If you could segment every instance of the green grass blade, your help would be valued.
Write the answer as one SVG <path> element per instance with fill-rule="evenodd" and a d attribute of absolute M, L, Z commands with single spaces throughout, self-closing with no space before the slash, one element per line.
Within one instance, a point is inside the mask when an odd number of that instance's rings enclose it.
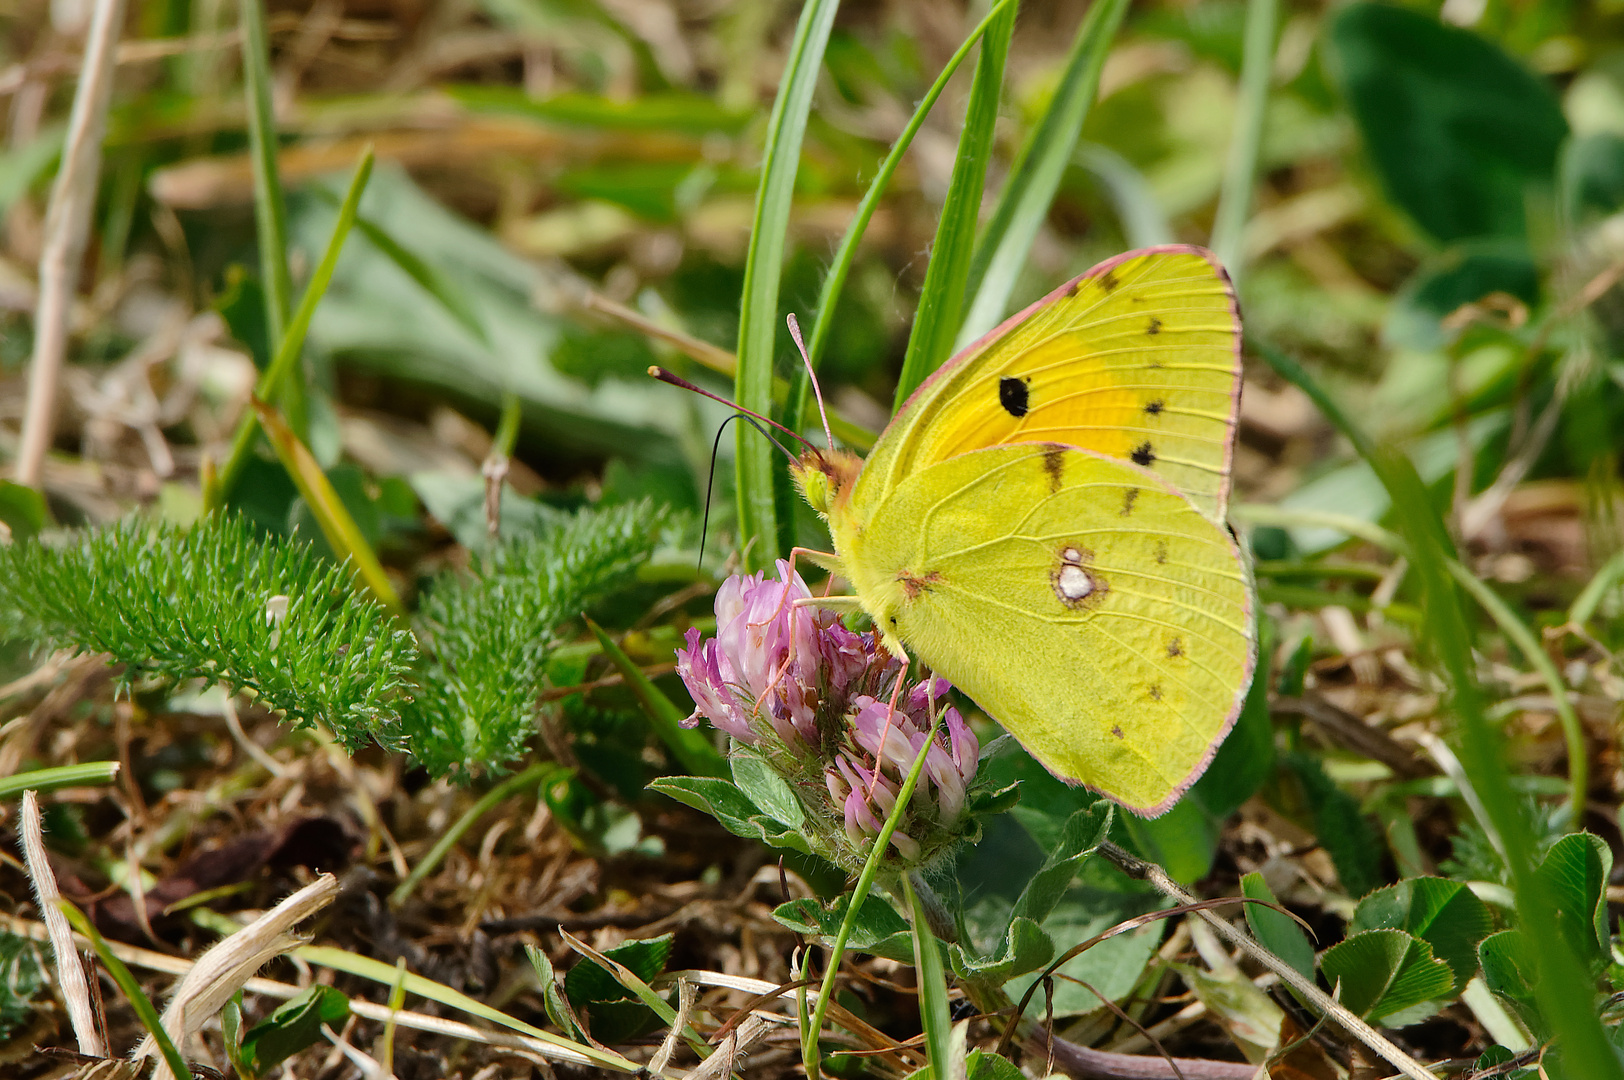
<path fill-rule="evenodd" d="M 503 780 L 483 796 L 448 829 L 440 835 L 433 846 L 391 893 L 388 899 L 390 906 L 397 908 L 402 905 L 424 878 L 437 867 L 460 839 L 486 813 L 508 797 L 529 787 L 537 787 L 552 773 L 560 770 L 560 766 L 550 761 L 534 765 L 522 772 Z"/>
<path fill-rule="evenodd" d="M 1016 7 L 1003 8 L 983 35 L 961 138 L 895 396 L 895 408 L 900 408 L 920 383 L 949 358 L 962 318 L 976 230 L 986 174 L 994 146 L 1005 64 L 1013 31 Z"/>
<path fill-rule="evenodd" d="M 638 699 L 658 736 L 680 765 L 695 776 L 727 777 L 729 772 L 725 757 L 718 752 L 702 730 L 682 726 L 686 716 L 641 670 L 594 620 L 585 617 L 586 624 L 599 642 L 606 657 L 622 675 L 626 685 Z"/>
<path fill-rule="evenodd" d="M 735 400 L 743 408 L 768 416 L 772 407 L 774 343 L 779 332 L 778 301 L 793 192 L 812 97 L 839 0 L 809 0 L 803 8 L 769 122 L 747 258 L 740 315 Z M 779 549 L 779 519 L 774 484 L 787 481 L 773 447 L 747 425 L 739 425 L 736 456 L 739 541 L 750 569 L 761 569 L 771 563 Z"/>
<path fill-rule="evenodd" d="M 1423 597 L 1423 645 L 1431 652 L 1450 685 L 1452 710 L 1461 731 L 1461 763 L 1503 842 L 1522 928 L 1534 940 L 1539 961 L 1538 993 L 1541 1010 L 1552 1025 L 1573 1075 L 1610 1080 L 1624 1080 L 1624 1071 L 1607 1040 L 1594 1007 L 1591 981 L 1556 928 L 1556 908 L 1546 886 L 1534 871 L 1534 841 L 1515 796 L 1498 733 L 1486 715 L 1471 655 L 1472 640 L 1449 565 L 1456 561 L 1453 545 L 1412 463 L 1398 451 L 1380 449 L 1296 362 L 1279 350 L 1253 342 L 1253 348 L 1277 373 L 1304 391 L 1370 463 L 1389 494 Z"/>
<path fill-rule="evenodd" d="M 369 148 L 363 155 L 354 175 L 323 256 L 306 288 L 300 303 L 268 367 L 261 375 L 255 389 L 255 396 L 267 401 L 273 398 L 296 365 L 316 307 L 330 282 L 340 253 L 357 216 L 357 208 L 370 176 L 374 158 Z M 205 502 L 210 510 L 217 510 L 224 505 L 247 462 L 254 440 L 256 419 L 253 411 L 249 409 L 238 426 L 228 458 L 205 494 Z"/>
<path fill-rule="evenodd" d="M 1442 522 L 1432 507 L 1425 488 L 1408 459 L 1396 452 L 1378 452 L 1371 461 L 1392 495 L 1394 507 L 1410 543 L 1413 568 L 1423 588 L 1426 642 L 1442 666 L 1451 690 L 1451 705 L 1461 731 L 1461 761 L 1504 843 L 1521 928 L 1534 942 L 1539 975 L 1535 986 L 1541 1011 L 1556 1033 L 1566 1068 L 1572 1075 L 1603 1080 L 1624 1080 L 1624 1071 L 1605 1034 L 1595 1007 L 1593 982 L 1557 928 L 1557 908 L 1546 884 L 1534 870 L 1534 842 L 1511 784 L 1498 735 L 1486 717 L 1474 675 L 1468 627 L 1448 567 L 1453 552 Z"/>
<path fill-rule="evenodd" d="M 1572 827 L 1580 827 L 1588 785 L 1588 768 L 1582 724 L 1569 699 L 1563 678 L 1537 638 L 1503 599 L 1459 562 L 1451 561 L 1447 567 L 1457 582 L 1484 608 L 1542 677 L 1551 695 L 1566 740 L 1569 762 Z"/>
<path fill-rule="evenodd" d="M 372 547 L 313 455 L 273 407 L 255 398 L 252 404 L 275 452 L 316 521 L 334 554 L 355 567 L 356 572 L 381 604 L 400 620 L 406 619 L 405 608 Z"/>
<path fill-rule="evenodd" d="M 1167 216 L 1144 174 L 1123 156 L 1110 148 L 1096 144 L 1083 144 L 1077 150 L 1077 162 L 1091 174 L 1114 209 L 1129 248 L 1142 248 L 1174 243 L 1175 238 Z"/>
<path fill-rule="evenodd" d="M 930 927 L 927 912 L 916 891 L 911 874 L 902 876 L 902 885 L 912 924 L 921 1022 L 924 1029 L 928 1058 L 935 1078 L 962 1075 L 962 1063 L 951 1063 L 954 1056 L 953 1026 L 945 973 L 940 946 Z M 964 1053 L 962 1043 L 957 1052 Z"/>
<path fill-rule="evenodd" d="M 125 996 L 142 1025 L 151 1036 L 175 1078 L 191 1077 L 191 1071 L 162 1024 L 158 1010 L 142 990 L 138 982 L 127 966 L 113 953 L 100 933 L 78 907 L 66 900 L 59 900 L 59 907 L 76 932 L 88 939 L 98 958 Z"/>
<path fill-rule="evenodd" d="M 112 782 L 121 766 L 118 761 L 95 761 L 84 763 L 33 770 L 0 778 L 0 802 L 16 797 L 28 790 L 45 791 L 63 788 L 106 784 Z"/>
<path fill-rule="evenodd" d="M 643 1071 L 638 1065 L 612 1051 L 577 1043 L 533 1026 L 441 983 L 409 971 L 403 979 L 395 966 L 329 946 L 306 945 L 293 950 L 291 954 L 309 963 L 365 978 L 384 987 L 393 987 L 398 981 L 407 992 L 437 1002 L 587 1058 L 597 1067 L 623 1073 L 638 1073 Z"/>
<path fill-rule="evenodd" d="M 841 241 L 822 285 L 815 322 L 807 341 L 808 357 L 814 370 L 818 367 L 832 329 L 840 297 L 863 235 L 907 149 L 952 77 L 997 16 L 1017 0 L 999 0 L 950 58 L 923 98 L 877 171 Z M 803 371 L 797 373 L 786 414 L 788 426 L 801 431 L 809 421 L 810 385 Z"/>
<path fill-rule="evenodd" d="M 973 256 L 968 283 L 974 298 L 955 342 L 960 349 L 999 323 L 1007 313 L 1009 299 L 1065 172 L 1074 157 L 1081 130 L 1096 94 L 1105 59 L 1128 7 L 1128 0 L 1097 0 L 1082 23 L 1053 98 L 1019 154 Z"/>
<path fill-rule="evenodd" d="M 1225 168 L 1211 239 L 1212 250 L 1237 283 L 1244 269 L 1242 263 L 1244 230 L 1251 206 L 1275 50 L 1275 37 L 1279 0 L 1248 0 L 1242 71 L 1235 124 Z"/>
<path fill-rule="evenodd" d="M 278 141 L 272 102 L 272 79 L 264 0 L 241 0 L 242 61 L 251 165 L 254 179 L 254 202 L 259 258 L 269 350 L 275 356 L 284 336 L 293 302 L 293 285 L 287 258 L 288 245 L 285 203 L 278 170 Z M 303 433 L 303 384 L 295 382 L 285 386 L 282 404 L 295 419 L 295 429 Z"/>

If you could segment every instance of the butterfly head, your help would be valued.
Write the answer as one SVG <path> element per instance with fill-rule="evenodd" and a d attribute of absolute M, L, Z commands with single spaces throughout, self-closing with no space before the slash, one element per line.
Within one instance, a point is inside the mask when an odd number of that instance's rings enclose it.
<path fill-rule="evenodd" d="M 828 516 L 845 502 L 862 468 L 862 459 L 848 451 L 810 448 L 789 468 L 807 503 L 821 515 Z"/>

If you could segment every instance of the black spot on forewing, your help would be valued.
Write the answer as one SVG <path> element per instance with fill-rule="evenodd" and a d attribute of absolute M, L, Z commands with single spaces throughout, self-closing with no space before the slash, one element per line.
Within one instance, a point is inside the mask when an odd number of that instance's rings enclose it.
<path fill-rule="evenodd" d="M 1163 565 L 1167 562 L 1168 556 L 1168 549 L 1165 542 L 1158 542 L 1155 548 L 1154 556 L 1155 560 L 1158 565 Z"/>
<path fill-rule="evenodd" d="M 1104 291 L 1108 294 L 1114 292 L 1120 283 L 1119 279 L 1115 276 L 1114 270 L 1108 270 L 1100 276 L 1099 282 Z"/>
<path fill-rule="evenodd" d="M 1048 478 L 1050 493 L 1058 493 L 1062 486 L 1065 452 L 1065 448 L 1057 444 L 1052 444 L 1043 453 L 1043 466 Z"/>
<path fill-rule="evenodd" d="M 1169 659 L 1176 659 L 1182 657 L 1184 653 L 1181 639 L 1176 636 L 1169 639 L 1166 645 L 1166 654 Z"/>
<path fill-rule="evenodd" d="M 1166 406 L 1162 400 L 1158 399 L 1145 404 L 1144 411 L 1147 415 L 1154 416 L 1159 416 Z"/>
<path fill-rule="evenodd" d="M 1114 725 L 1112 729 L 1112 734 L 1119 739 L 1125 738 L 1124 732 L 1122 730 L 1119 725 Z"/>
<path fill-rule="evenodd" d="M 1131 515 L 1135 502 L 1140 491 L 1138 488 L 1130 488 L 1125 491 L 1120 515 L 1125 517 Z"/>
<path fill-rule="evenodd" d="M 1148 686 L 1147 691 L 1148 697 L 1153 701 L 1161 701 L 1163 692 L 1159 684 L 1153 683 Z"/>
<path fill-rule="evenodd" d="M 1000 379 L 998 386 L 999 402 L 1003 409 L 1013 417 L 1020 418 L 1027 414 L 1029 407 L 1029 390 L 1025 379 L 1007 376 Z"/>
<path fill-rule="evenodd" d="M 1149 320 L 1148 327 L 1146 333 L 1153 336 L 1157 334 L 1161 331 L 1163 324 L 1159 317 L 1151 316 Z"/>
<path fill-rule="evenodd" d="M 1130 457 L 1135 464 L 1144 467 L 1150 467 L 1156 459 L 1152 444 L 1147 440 L 1132 451 Z"/>

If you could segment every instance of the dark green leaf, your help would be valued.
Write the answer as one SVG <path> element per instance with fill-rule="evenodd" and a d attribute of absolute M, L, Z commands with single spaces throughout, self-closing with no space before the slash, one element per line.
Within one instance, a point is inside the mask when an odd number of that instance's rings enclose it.
<path fill-rule="evenodd" d="M 1350 935 L 1369 929 L 1401 929 L 1428 942 L 1437 958 L 1448 964 L 1454 973 L 1453 993 L 1458 995 L 1478 968 L 1478 945 L 1493 930 L 1493 917 L 1485 904 L 1463 883 L 1436 877 L 1407 878 L 1393 886 L 1375 891 L 1361 900 L 1347 929 Z"/>
<path fill-rule="evenodd" d="M 1563 837 L 1548 852 L 1539 869 L 1556 901 L 1557 929 L 1567 941 L 1576 956 L 1598 971 L 1610 959 L 1605 892 L 1612 868 L 1612 854 L 1603 840 L 1591 833 L 1577 833 Z"/>
<path fill-rule="evenodd" d="M 580 1033 L 554 968 L 547 954 L 537 946 L 526 944 L 526 953 L 537 975 L 543 995 L 544 1007 L 550 1019 L 569 1037 L 578 1037 Z"/>
<path fill-rule="evenodd" d="M 745 796 L 769 815 L 791 827 L 800 827 L 804 821 L 804 810 L 787 782 L 771 765 L 751 753 L 741 752 L 734 754 L 729 762 L 735 784 Z"/>
<path fill-rule="evenodd" d="M 1012 919 L 1027 918 L 1040 925 L 1059 901 L 1069 887 L 1083 861 L 1107 840 L 1113 818 L 1112 805 L 1103 801 L 1090 807 L 1076 811 L 1066 823 L 1058 843 L 1050 850 L 1043 866 L 1030 880 L 1015 903 Z"/>
<path fill-rule="evenodd" d="M 736 784 L 716 778 L 702 777 L 665 777 L 648 784 L 650 789 L 667 795 L 712 816 L 725 828 L 736 835 L 765 842 L 772 846 L 791 849 L 809 855 L 813 853 L 801 831 L 763 812 L 741 792 Z"/>
<path fill-rule="evenodd" d="M 240 1056 L 255 1075 L 262 1075 L 274 1066 L 322 1040 L 322 1026 L 339 1029 L 350 1012 L 349 1000 L 343 993 L 330 986 L 314 985 L 277 1008 L 269 1017 L 253 1026 L 243 1035 Z"/>
<path fill-rule="evenodd" d="M 638 999 L 635 993 L 621 984 L 614 974 L 589 957 L 583 957 L 572 966 L 562 980 L 565 995 L 578 1014 L 585 1014 L 594 1039 L 606 1043 L 620 1042 L 649 1030 L 659 1022 L 659 1017 Z M 663 972 L 672 948 L 674 933 L 656 938 L 630 941 L 602 951 L 606 957 L 624 966 L 646 984 Z"/>
<path fill-rule="evenodd" d="M 48 519 L 48 512 L 43 494 L 35 489 L 7 480 L 0 480 L 0 524 L 10 531 L 11 541 L 18 542 L 32 539 L 45 525 Z"/>
<path fill-rule="evenodd" d="M 1281 912 L 1259 904 L 1246 904 L 1244 909 L 1247 921 L 1257 941 L 1305 977 L 1313 980 L 1315 967 L 1315 951 L 1305 932 L 1297 922 Z M 1260 872 L 1245 874 L 1241 880 L 1241 891 L 1244 896 L 1272 904 L 1278 902 Z"/>
<path fill-rule="evenodd" d="M 1436 239 L 1447 241 L 1484 236 L 1522 237 L 1525 233 L 1524 204 L 1528 185 L 1552 181 L 1558 148 L 1568 129 L 1551 88 L 1494 45 L 1470 31 L 1443 24 L 1430 14 L 1383 3 L 1356 3 L 1340 9 L 1329 28 L 1335 73 L 1388 195 Z"/>
<path fill-rule="evenodd" d="M 968 955 L 962 948 L 955 946 L 950 951 L 954 971 L 961 979 L 974 980 L 996 985 L 1045 967 L 1057 955 L 1053 939 L 1033 919 L 1017 916 L 1011 920 L 1003 940 L 994 955 L 988 958 L 978 958 Z"/>
<path fill-rule="evenodd" d="M 888 902 L 872 894 L 863 900 L 847 943 L 848 948 L 909 964 L 914 962 L 912 929 Z M 795 900 L 779 906 L 772 914 L 778 922 L 795 932 L 832 942 L 845 918 L 850 902 L 850 894 L 845 894 L 826 906 L 811 898 Z"/>
<path fill-rule="evenodd" d="M 1485 983 L 1489 989 L 1509 1003 L 1528 1026 L 1537 1033 L 1549 1032 L 1549 1025 L 1543 1022 L 1533 984 L 1537 976 L 1537 966 L 1528 937 L 1519 930 L 1506 930 L 1484 938 L 1479 947 L 1479 956 Z"/>
<path fill-rule="evenodd" d="M 1453 997 L 1454 975 L 1447 964 L 1434 958 L 1429 944 L 1401 930 L 1373 930 L 1353 935 L 1324 953 L 1320 967 L 1326 978 L 1341 987 L 1340 1002 L 1355 1013 L 1384 1026 L 1400 1026 L 1426 1018 Z"/>
<path fill-rule="evenodd" d="M 1305 799 L 1313 816 L 1317 835 L 1333 861 L 1344 889 L 1352 896 L 1362 896 L 1381 884 L 1380 855 L 1382 844 L 1380 836 L 1364 816 L 1356 800 L 1333 781 L 1326 773 L 1319 760 L 1305 754 L 1293 752 L 1282 756 L 1282 761 L 1298 779 Z"/>

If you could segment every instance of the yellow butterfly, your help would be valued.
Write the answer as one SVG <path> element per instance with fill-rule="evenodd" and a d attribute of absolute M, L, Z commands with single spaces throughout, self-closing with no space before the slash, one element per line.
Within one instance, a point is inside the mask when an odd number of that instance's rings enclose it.
<path fill-rule="evenodd" d="M 1240 389 L 1240 321 L 1232 286 L 1210 253 L 1190 246 L 1128 252 L 1089 271 L 1018 314 L 960 353 L 917 390 L 885 429 L 866 462 L 846 451 L 807 451 L 791 469 L 807 500 L 829 523 L 835 553 L 813 559 L 846 577 L 890 649 L 912 654 L 968 694 L 1057 777 L 1093 788 L 1139 814 L 1164 812 L 1205 768 L 1240 711 L 1255 663 L 1249 573 L 1224 520 Z"/>

